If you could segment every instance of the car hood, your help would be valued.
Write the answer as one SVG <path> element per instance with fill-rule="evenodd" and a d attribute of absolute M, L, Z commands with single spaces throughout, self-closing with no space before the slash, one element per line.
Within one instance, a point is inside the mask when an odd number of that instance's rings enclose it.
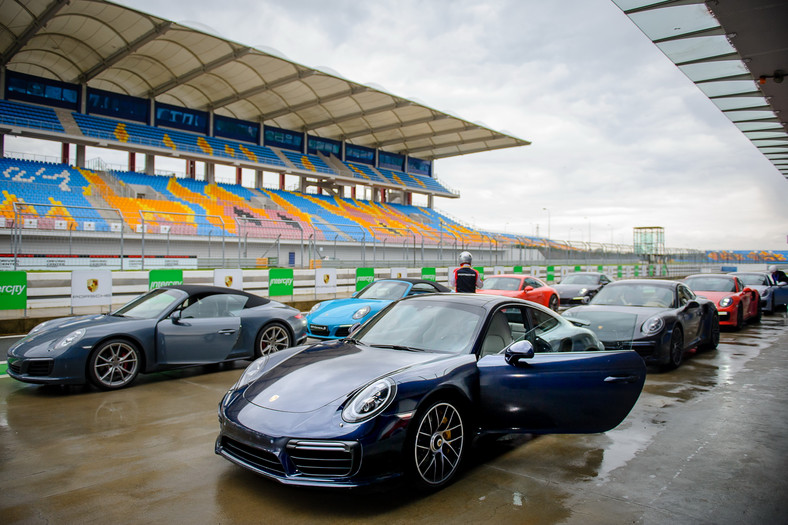
<path fill-rule="evenodd" d="M 257 406 L 277 411 L 304 413 L 316 410 L 337 400 L 345 398 L 358 389 L 378 378 L 412 366 L 447 358 L 444 354 L 375 348 L 360 344 L 341 342 L 308 346 L 268 371 L 249 385 L 243 395 L 247 401 Z"/>
<path fill-rule="evenodd" d="M 103 314 L 61 318 L 45 322 L 39 331 L 34 334 L 28 334 L 23 340 L 28 341 L 50 339 L 64 336 L 73 331 L 82 328 L 90 328 L 110 325 L 127 321 L 130 319 L 128 318 Z"/>
<path fill-rule="evenodd" d="M 572 295 L 577 294 L 581 289 L 592 290 L 598 288 L 598 285 L 587 285 L 565 284 L 558 284 L 556 285 L 551 285 L 559 294 Z"/>
<path fill-rule="evenodd" d="M 664 308 L 603 305 L 589 305 L 572 308 L 563 313 L 566 318 L 575 318 L 584 320 L 590 323 L 587 328 L 594 332 L 601 341 L 611 341 L 632 340 L 640 338 L 640 329 L 643 323 L 651 317 L 666 311 Z"/>
<path fill-rule="evenodd" d="M 371 300 L 351 298 L 328 301 L 316 311 L 308 315 L 308 322 L 320 324 L 333 324 L 360 321 L 352 319 L 353 314 L 361 308 L 366 305 L 370 307 L 370 312 L 366 317 L 379 311 L 392 302 L 389 300 Z"/>
<path fill-rule="evenodd" d="M 736 292 L 719 292 L 695 291 L 695 294 L 700 297 L 706 298 L 717 303 L 722 299 L 726 297 L 736 295 Z"/>
<path fill-rule="evenodd" d="M 496 295 L 510 297 L 519 297 L 522 293 L 522 291 L 504 290 L 482 289 L 478 289 L 477 293 L 492 295 Z"/>

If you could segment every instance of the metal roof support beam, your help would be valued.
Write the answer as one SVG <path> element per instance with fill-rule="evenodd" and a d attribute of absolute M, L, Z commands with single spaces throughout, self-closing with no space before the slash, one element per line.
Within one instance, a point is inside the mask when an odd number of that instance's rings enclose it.
<path fill-rule="evenodd" d="M 679 67 L 688 65 L 725 61 L 740 60 L 741 58 L 738 53 L 734 52 L 732 53 L 728 53 L 711 57 L 707 57 L 681 62 L 676 62 L 675 65 Z"/>
<path fill-rule="evenodd" d="M 241 47 L 228 54 L 204 65 L 196 68 L 159 86 L 155 87 L 152 91 L 151 96 L 155 98 L 160 95 L 179 85 L 183 85 L 200 76 L 234 61 L 250 53 L 253 49 L 249 47 Z"/>
<path fill-rule="evenodd" d="M 110 68 L 124 58 L 135 52 L 146 44 L 154 40 L 167 32 L 172 26 L 172 22 L 167 21 L 159 24 L 149 31 L 134 41 L 116 51 L 81 75 L 79 79 L 79 83 L 87 82 L 99 75 L 102 72 Z"/>
<path fill-rule="evenodd" d="M 373 133 L 377 133 L 389 131 L 397 129 L 401 129 L 412 126 L 419 125 L 450 118 L 450 116 L 443 114 L 434 114 L 427 117 L 416 119 L 411 121 L 399 122 L 376 128 L 373 130 L 364 130 L 346 134 L 342 136 L 343 141 L 369 135 Z"/>
<path fill-rule="evenodd" d="M 626 15 L 669 7 L 677 6 L 701 4 L 705 3 L 705 0 L 662 0 L 649 5 L 631 9 L 623 11 Z"/>
<path fill-rule="evenodd" d="M 308 130 L 320 129 L 327 126 L 334 125 L 353 120 L 377 114 L 395 110 L 399 108 L 411 106 L 414 104 L 410 101 L 403 99 L 391 104 L 370 110 L 364 110 L 335 118 L 327 119 L 323 121 L 315 123 L 310 123 L 306 126 Z M 372 128 L 371 133 L 374 133 L 376 130 Z"/>
<path fill-rule="evenodd" d="M 721 26 L 714 27 L 700 30 L 653 40 L 653 44 L 657 44 L 693 38 L 712 36 L 722 36 L 726 34 Z"/>
<path fill-rule="evenodd" d="M 403 137 L 382 141 L 377 143 L 378 148 L 406 142 L 432 138 L 445 135 L 456 134 L 477 129 L 481 129 L 479 125 L 468 124 L 461 128 L 454 128 L 433 132 L 429 132 L 419 135 Z"/>
<path fill-rule="evenodd" d="M 420 147 L 407 150 L 406 154 L 418 153 L 422 151 L 426 151 L 439 149 L 442 147 L 458 147 L 462 145 L 484 144 L 481 149 L 474 151 L 485 151 L 489 149 L 496 149 L 494 148 L 490 148 L 486 144 L 486 142 L 502 138 L 498 136 L 491 136 L 480 139 L 468 139 L 456 141 L 442 145 L 438 144 Z M 506 145 L 501 147 L 507 147 Z"/>
<path fill-rule="evenodd" d="M 265 115 L 266 120 L 272 120 L 282 116 L 301 111 L 327 103 L 359 94 L 371 90 L 368 87 L 360 85 L 356 85 L 348 92 L 340 92 L 335 94 L 317 98 L 316 99 L 288 107 Z"/>
<path fill-rule="evenodd" d="M 38 18 L 34 18 L 31 23 L 14 42 L 3 56 L 0 62 L 4 67 L 12 57 L 16 55 L 38 31 L 42 28 L 64 7 L 69 3 L 69 0 L 54 0 L 44 11 Z"/>
<path fill-rule="evenodd" d="M 210 109 L 216 109 L 253 96 L 303 79 L 313 75 L 318 74 L 318 71 L 305 69 L 299 71 L 295 74 L 272 82 L 260 84 L 261 85 L 243 92 L 232 95 L 219 100 L 212 104 Z"/>

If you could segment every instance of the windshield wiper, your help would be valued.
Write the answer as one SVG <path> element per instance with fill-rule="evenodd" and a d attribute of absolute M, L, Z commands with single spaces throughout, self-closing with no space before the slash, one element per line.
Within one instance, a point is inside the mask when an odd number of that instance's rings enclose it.
<path fill-rule="evenodd" d="M 401 345 L 379 344 L 372 344 L 368 346 L 376 348 L 385 348 L 392 349 L 409 351 L 414 352 L 424 352 L 425 350 L 418 348 L 410 347 Z"/>

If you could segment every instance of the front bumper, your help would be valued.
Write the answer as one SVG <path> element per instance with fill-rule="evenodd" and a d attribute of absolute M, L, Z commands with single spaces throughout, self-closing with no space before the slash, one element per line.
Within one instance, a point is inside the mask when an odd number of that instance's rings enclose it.
<path fill-rule="evenodd" d="M 286 432 L 252 429 L 229 417 L 220 406 L 219 416 L 220 432 L 215 443 L 215 453 L 252 472 L 286 485 L 334 488 L 354 488 L 380 484 L 394 480 L 402 476 L 402 453 L 405 442 L 408 419 L 395 415 L 380 416 L 361 424 L 353 430 L 351 425 L 346 426 L 347 434 L 329 437 L 329 432 L 307 432 L 308 436 L 295 437 Z M 290 417 L 282 414 L 268 413 L 274 419 L 286 420 Z M 244 415 L 234 411 L 239 417 L 257 419 L 243 408 Z M 272 422 L 266 417 L 265 422 Z"/>
<path fill-rule="evenodd" d="M 669 345 L 670 337 L 660 337 L 656 338 L 635 340 L 607 341 L 602 341 L 606 350 L 635 350 L 643 359 L 647 365 L 658 365 L 665 364 L 669 361 L 670 355 L 670 349 Z"/>
<path fill-rule="evenodd" d="M 342 339 L 348 337 L 350 329 L 353 325 L 349 324 L 337 325 L 322 325 L 314 323 L 307 324 L 307 336 L 313 338 L 327 340 L 331 340 Z"/>
<path fill-rule="evenodd" d="M 10 377 L 23 382 L 35 384 L 76 385 L 85 383 L 84 373 L 80 374 L 73 373 L 72 364 L 51 358 L 18 358 L 9 356 L 7 359 L 7 373 Z"/>

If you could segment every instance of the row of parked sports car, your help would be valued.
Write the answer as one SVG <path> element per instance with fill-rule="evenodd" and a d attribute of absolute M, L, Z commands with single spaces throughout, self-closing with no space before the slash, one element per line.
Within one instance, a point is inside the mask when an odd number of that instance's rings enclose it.
<path fill-rule="evenodd" d="M 678 367 L 687 348 L 716 348 L 721 323 L 739 324 L 738 313 L 721 317 L 729 298 L 743 311 L 741 319 L 754 318 L 761 295 L 736 276 L 699 275 L 681 282 L 650 280 L 604 282 L 590 295 L 591 283 L 584 282 L 566 298 L 582 304 L 558 315 L 554 289 L 531 277 L 491 276 L 481 294 L 453 294 L 435 282 L 406 279 L 386 279 L 373 282 L 353 298 L 317 304 L 307 316 L 285 305 L 241 291 L 205 286 L 170 286 L 151 291 L 111 314 L 60 319 L 40 324 L 8 351 L 9 375 L 25 382 L 48 384 L 80 384 L 89 382 L 104 390 L 128 387 L 140 373 L 243 359 L 254 359 L 219 402 L 220 431 L 213 451 L 233 463 L 288 485 L 354 487 L 407 477 L 417 486 L 434 490 L 453 480 L 470 445 L 480 436 L 513 433 L 596 433 L 614 428 L 626 417 L 639 396 L 645 380 L 647 363 L 669 368 Z M 517 296 L 541 291 L 544 306 Z M 720 298 L 691 289 L 695 286 L 720 288 Z M 326 341 L 306 343 L 307 334 Z"/>

